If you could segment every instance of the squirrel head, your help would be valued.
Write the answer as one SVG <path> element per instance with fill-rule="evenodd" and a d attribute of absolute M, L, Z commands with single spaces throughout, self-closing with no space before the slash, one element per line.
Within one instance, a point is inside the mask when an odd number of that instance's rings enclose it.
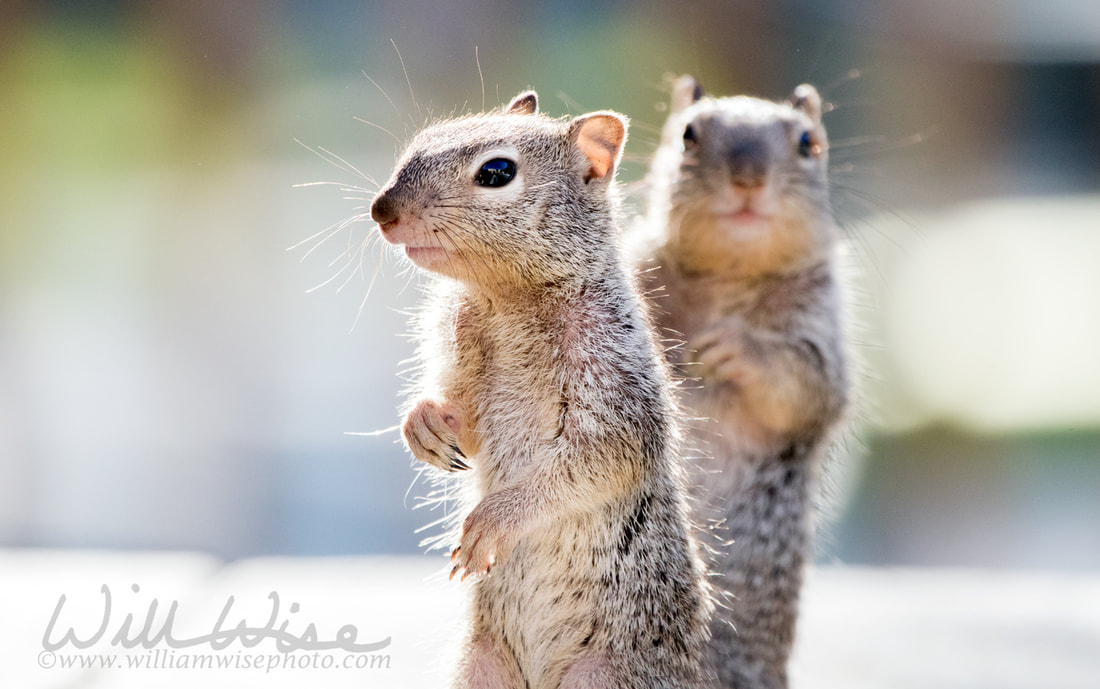
<path fill-rule="evenodd" d="M 491 288 L 553 283 L 587 272 L 595 259 L 613 252 L 617 198 L 613 180 L 626 138 L 627 118 L 612 112 L 594 112 L 571 119 L 555 119 L 539 114 L 537 94 L 527 90 L 499 111 L 436 122 L 416 134 L 399 160 L 392 176 L 372 202 L 371 213 L 386 241 L 403 246 L 409 259 L 421 268 L 474 285 Z"/>
<path fill-rule="evenodd" d="M 822 121 L 822 100 L 813 85 L 801 84 L 784 103 L 743 96 L 720 98 L 708 97 L 693 77 L 680 77 L 674 86 L 668 122 L 662 134 L 662 167 L 669 175 L 669 227 L 680 234 L 675 238 L 683 249 L 695 253 L 691 262 L 712 263 L 717 270 L 722 258 L 755 253 L 752 248 L 767 249 L 759 256 L 768 263 L 795 259 L 800 251 L 811 252 L 832 241 L 833 225 L 827 186 L 827 136 Z M 775 265 L 760 265 L 759 269 L 772 269 Z"/>

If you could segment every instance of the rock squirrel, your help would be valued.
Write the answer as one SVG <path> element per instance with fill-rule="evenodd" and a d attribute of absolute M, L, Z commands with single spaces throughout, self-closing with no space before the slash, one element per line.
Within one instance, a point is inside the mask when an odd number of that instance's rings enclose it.
<path fill-rule="evenodd" d="M 416 458 L 446 472 L 472 471 L 462 482 L 474 493 L 452 556 L 453 573 L 475 574 L 470 633 L 455 686 L 527 689 L 589 687 L 698 687 L 711 603 L 685 500 L 679 458 L 680 433 L 666 365 L 620 250 L 618 192 L 614 179 L 626 134 L 626 118 L 611 112 L 594 112 L 571 119 L 552 119 L 538 113 L 537 95 L 526 91 L 501 111 L 436 122 L 415 135 L 370 211 L 387 242 L 402 245 L 409 261 L 435 275 L 417 320 L 419 377 L 402 426 L 407 445 Z"/>
<path fill-rule="evenodd" d="M 800 85 L 785 104 L 747 97 L 712 98 L 689 76 L 675 84 L 669 117 L 651 168 L 648 214 L 633 237 L 633 249 L 647 290 L 655 296 L 654 312 L 666 336 L 685 343 L 668 351 L 689 381 L 684 386 L 685 405 L 699 418 L 689 437 L 701 454 L 694 479 L 698 521 L 712 523 L 721 542 L 711 563 L 716 590 L 729 595 L 714 616 L 707 656 L 723 688 L 774 689 L 787 686 L 786 666 L 793 640 L 804 564 L 811 551 L 812 515 L 822 460 L 849 404 L 849 375 L 835 260 L 838 238 L 827 191 L 827 136 L 821 121 L 822 101 L 813 86 Z"/>

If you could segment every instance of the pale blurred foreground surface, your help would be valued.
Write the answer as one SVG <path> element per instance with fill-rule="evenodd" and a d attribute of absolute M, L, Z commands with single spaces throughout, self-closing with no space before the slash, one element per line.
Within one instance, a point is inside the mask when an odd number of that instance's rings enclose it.
<path fill-rule="evenodd" d="M 225 565 L 206 555 L 182 553 L 131 553 L 0 550 L 0 570 L 5 618 L 0 628 L 0 686 L 28 688 L 217 687 L 367 687 L 408 689 L 445 686 L 452 650 L 460 640 L 464 585 L 445 580 L 443 558 L 397 557 L 253 559 Z M 1095 689 L 1100 672 L 1100 576 L 940 569 L 878 569 L 825 567 L 813 571 L 807 588 L 802 624 L 792 672 L 792 686 L 801 688 Z M 244 651 L 238 642 L 216 653 L 207 644 L 172 650 L 166 642 L 128 652 L 108 642 L 131 614 L 130 639 L 144 626 L 152 602 L 158 603 L 151 632 L 161 629 L 173 599 L 179 602 L 172 629 L 177 640 L 210 634 L 231 596 L 233 601 L 222 628 L 265 627 L 272 615 L 271 592 L 277 592 L 281 604 L 273 627 L 300 637 L 310 623 L 316 626 L 318 641 L 334 641 L 341 626 L 354 625 L 359 644 L 390 639 L 389 647 L 375 652 L 375 669 L 179 670 L 153 669 L 61 670 L 62 657 L 109 655 L 122 665 L 127 653 L 181 657 L 190 654 L 234 656 L 246 653 L 268 657 L 277 652 L 269 638 Z M 58 642 L 70 627 L 81 640 L 92 636 L 104 620 L 103 585 L 112 591 L 111 616 L 102 641 L 89 649 L 59 648 L 51 655 L 43 653 L 43 635 L 61 595 L 67 596 L 50 639 Z M 332 656 L 338 665 L 347 657 L 344 651 L 299 651 L 300 656 Z"/>

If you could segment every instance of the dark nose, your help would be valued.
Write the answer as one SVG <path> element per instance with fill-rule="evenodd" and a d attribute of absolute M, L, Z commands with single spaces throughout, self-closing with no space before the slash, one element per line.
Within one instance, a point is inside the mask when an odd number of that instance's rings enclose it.
<path fill-rule="evenodd" d="M 390 194 L 384 193 L 380 193 L 373 201 L 371 205 L 371 218 L 382 227 L 398 219 L 399 215 L 398 205 Z"/>
<path fill-rule="evenodd" d="M 746 141 L 732 149 L 729 153 L 729 164 L 731 183 L 736 187 L 749 190 L 764 186 L 767 172 L 767 150 L 760 142 L 752 141 Z"/>

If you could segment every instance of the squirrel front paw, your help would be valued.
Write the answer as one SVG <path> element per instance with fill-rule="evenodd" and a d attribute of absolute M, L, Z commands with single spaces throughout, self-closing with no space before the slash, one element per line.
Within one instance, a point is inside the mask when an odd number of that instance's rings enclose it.
<path fill-rule="evenodd" d="M 458 442 L 458 433 L 462 425 L 457 413 L 447 405 L 443 405 L 433 400 L 420 400 L 406 416 L 403 425 L 403 435 L 410 450 L 417 459 L 445 471 L 467 470 L 471 467 L 465 462 L 466 456 L 460 448 Z"/>
<path fill-rule="evenodd" d="M 485 497 L 464 520 L 459 546 L 451 553 L 451 559 L 454 564 L 450 576 L 462 571 L 461 580 L 472 574 L 478 575 L 489 573 L 493 567 L 505 558 L 519 536 L 519 523 L 506 493 L 493 493 Z"/>
<path fill-rule="evenodd" d="M 723 319 L 704 331 L 701 335 L 689 342 L 689 349 L 694 352 L 693 359 L 699 364 L 698 370 L 691 373 L 702 379 L 705 384 L 709 382 L 730 383 L 740 386 L 748 385 L 760 376 L 759 345 L 752 336 L 749 325 L 739 316 L 731 316 Z"/>

